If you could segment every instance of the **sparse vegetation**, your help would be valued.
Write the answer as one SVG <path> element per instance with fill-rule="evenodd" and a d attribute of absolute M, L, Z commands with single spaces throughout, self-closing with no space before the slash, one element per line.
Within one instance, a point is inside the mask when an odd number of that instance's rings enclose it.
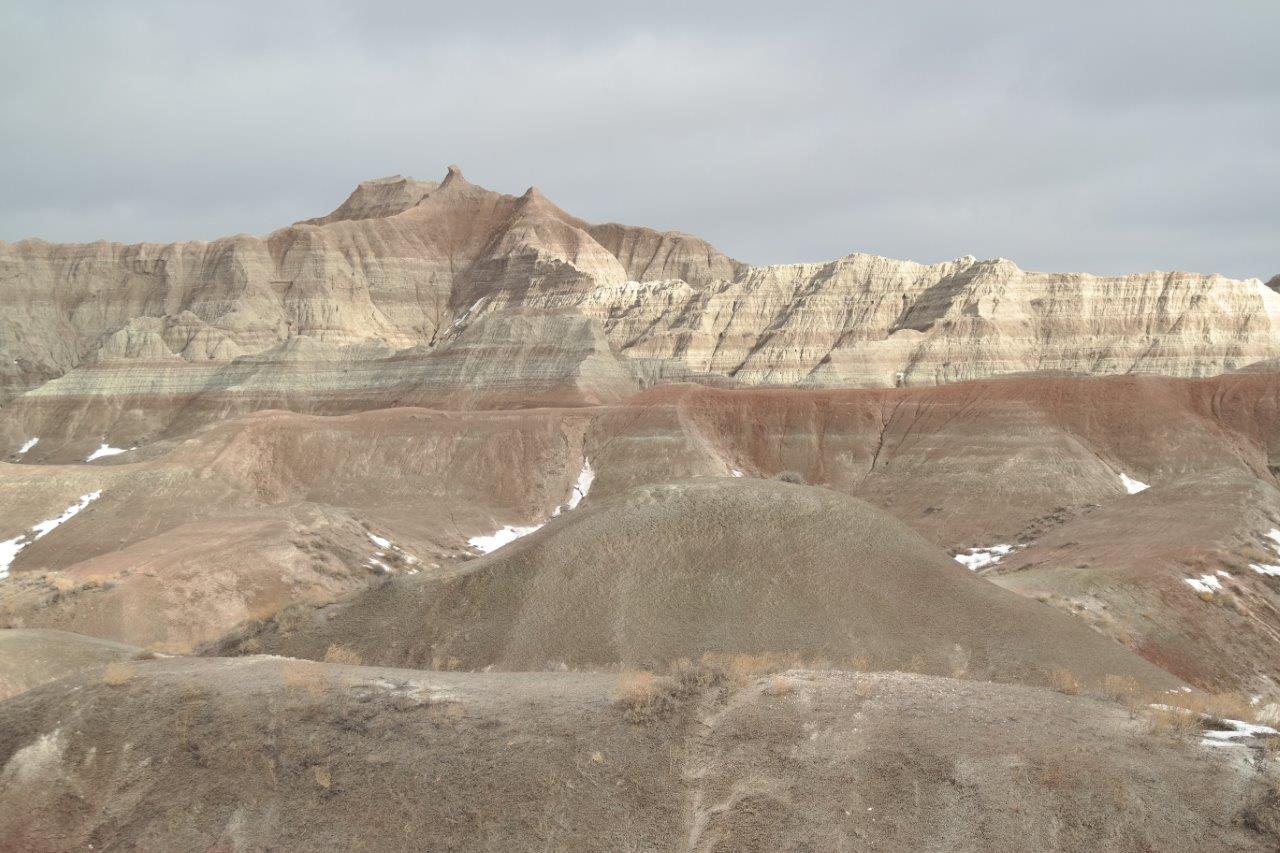
<path fill-rule="evenodd" d="M 674 686 L 669 679 L 659 679 L 652 673 L 644 670 L 624 669 L 620 674 L 613 696 L 614 705 L 622 709 L 624 721 L 637 724 L 652 724 L 668 717 L 677 708 Z"/>
<path fill-rule="evenodd" d="M 313 661 L 291 660 L 286 662 L 281 669 L 281 677 L 285 686 L 292 692 L 305 693 L 314 698 L 320 696 L 330 688 L 328 676 L 321 665 Z"/>
<path fill-rule="evenodd" d="M 1114 675 L 1108 675 L 1103 679 L 1102 692 L 1106 697 L 1118 702 L 1123 702 L 1140 692 L 1140 688 L 1136 680 L 1130 676 Z"/>
<path fill-rule="evenodd" d="M 772 479 L 785 483 L 803 485 L 807 485 L 807 479 L 801 474 L 793 470 L 785 470 L 775 475 Z"/>
<path fill-rule="evenodd" d="M 344 664 L 349 665 L 361 665 L 363 662 L 362 656 L 357 652 L 347 647 L 335 644 L 331 644 L 326 651 L 324 657 L 324 661 L 328 663 Z"/>
<path fill-rule="evenodd" d="M 1048 682 L 1051 689 L 1064 694 L 1073 695 L 1080 693 L 1081 685 L 1079 680 L 1074 673 L 1065 668 L 1057 668 L 1050 673 Z"/>
<path fill-rule="evenodd" d="M 128 663 L 115 661 L 107 664 L 104 670 L 102 677 L 103 682 L 112 686 L 120 686 L 129 682 L 135 676 L 135 668 Z"/>

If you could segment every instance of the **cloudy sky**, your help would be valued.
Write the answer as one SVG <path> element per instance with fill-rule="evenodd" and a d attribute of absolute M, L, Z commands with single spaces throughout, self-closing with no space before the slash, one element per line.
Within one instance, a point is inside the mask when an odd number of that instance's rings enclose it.
<path fill-rule="evenodd" d="M 262 232 L 334 208 L 359 180 L 395 173 L 437 179 L 455 161 L 473 182 L 515 194 L 534 184 L 568 211 L 594 221 L 612 220 L 699 233 L 736 257 L 757 263 L 828 259 L 857 250 L 930 262 L 966 254 L 1010 257 L 1026 268 L 1103 272 L 1187 269 L 1266 278 L 1280 271 L 1280 3 L 1275 0 L 1171 0 L 798 3 L 481 3 L 363 2 L 0 2 L 0 239 L 163 241 Z"/>

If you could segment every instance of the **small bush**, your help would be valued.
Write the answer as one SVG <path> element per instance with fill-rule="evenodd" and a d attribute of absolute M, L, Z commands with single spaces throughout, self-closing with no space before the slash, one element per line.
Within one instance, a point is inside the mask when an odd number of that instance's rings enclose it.
<path fill-rule="evenodd" d="M 1188 736 L 1199 731 L 1201 727 L 1198 715 L 1194 713 L 1181 708 L 1165 705 L 1152 705 L 1147 710 L 1148 732 L 1155 735 L 1182 737 Z"/>
<path fill-rule="evenodd" d="M 344 646 L 331 644 L 328 648 L 324 656 L 324 662 L 331 663 L 353 665 L 361 665 L 363 662 L 361 655 L 357 652 Z"/>
<path fill-rule="evenodd" d="M 125 684 L 131 680 L 135 674 L 135 668 L 127 663 L 119 662 L 112 662 L 107 664 L 104 670 L 102 678 L 104 683 L 113 686 L 119 686 Z"/>
<path fill-rule="evenodd" d="M 1057 668 L 1049 674 L 1049 685 L 1051 689 L 1064 694 L 1073 695 L 1080 693 L 1081 684 L 1073 672 L 1064 668 Z"/>
<path fill-rule="evenodd" d="M 807 485 L 807 481 L 803 475 L 798 472 L 791 470 L 787 470 L 779 473 L 773 477 L 774 480 L 785 483 L 803 485 Z"/>
<path fill-rule="evenodd" d="M 794 682 L 784 676 L 776 675 L 771 678 L 766 686 L 764 691 L 766 695 L 774 697 L 780 697 L 788 695 L 794 692 L 795 686 Z"/>
<path fill-rule="evenodd" d="M 322 666 L 312 661 L 290 660 L 283 665 L 281 672 L 282 681 L 288 690 L 298 692 L 304 692 L 316 698 L 321 695 L 329 688 L 329 680 Z"/>
<path fill-rule="evenodd" d="M 614 705 L 622 709 L 624 721 L 637 724 L 650 724 L 666 718 L 674 711 L 676 704 L 674 693 L 669 682 L 659 681 L 652 673 L 641 670 L 625 669 L 620 674 L 613 696 Z"/>
<path fill-rule="evenodd" d="M 1104 678 L 1102 686 L 1102 693 L 1113 701 L 1122 702 L 1139 692 L 1139 686 L 1136 680 L 1129 676 L 1109 675 Z"/>

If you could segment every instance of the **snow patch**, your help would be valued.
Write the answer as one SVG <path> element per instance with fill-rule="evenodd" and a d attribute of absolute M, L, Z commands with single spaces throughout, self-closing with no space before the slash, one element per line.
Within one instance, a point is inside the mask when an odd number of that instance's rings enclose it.
<path fill-rule="evenodd" d="M 1202 732 L 1201 744 L 1205 746 L 1223 747 L 1233 745 L 1234 741 L 1245 738 L 1258 737 L 1275 737 L 1280 735 L 1280 731 L 1270 726 L 1250 723 L 1244 721 L 1222 718 L 1205 718 L 1211 720 L 1216 725 L 1226 725 L 1227 729 L 1211 729 Z"/>
<path fill-rule="evenodd" d="M 0 578 L 7 577 L 11 566 L 18 553 L 33 542 L 42 538 L 76 515 L 101 496 L 101 489 L 81 496 L 80 500 L 66 509 L 57 517 L 39 522 L 30 529 L 30 539 L 26 533 L 8 540 L 0 541 Z"/>
<path fill-rule="evenodd" d="M 965 566 L 971 571 L 975 571 L 986 566 L 995 564 L 1014 551 L 1025 546 L 1008 544 L 997 544 L 983 548 L 969 548 L 967 552 L 954 555 L 955 560 Z"/>
<path fill-rule="evenodd" d="M 1184 581 L 1199 593 L 1211 593 L 1222 590 L 1222 585 L 1218 578 L 1212 574 L 1206 574 L 1197 578 L 1193 577 L 1185 578 Z"/>
<path fill-rule="evenodd" d="M 570 495 L 566 504 L 557 506 L 552 513 L 553 517 L 559 517 L 563 512 L 575 509 L 587 495 L 596 476 L 588 459 L 584 458 L 583 467 L 576 481 L 571 487 Z"/>
<path fill-rule="evenodd" d="M 378 547 L 385 550 L 391 546 L 391 541 L 383 537 L 367 532 L 367 535 L 371 542 Z"/>
<path fill-rule="evenodd" d="M 1132 495 L 1143 491 L 1149 488 L 1149 484 L 1142 482 L 1130 477 L 1122 471 L 1119 475 L 1121 482 L 1128 494 Z"/>
<path fill-rule="evenodd" d="M 537 524 L 528 526 L 509 525 L 487 536 L 470 537 L 467 541 L 470 546 L 486 554 L 490 553 L 517 539 L 532 533 L 541 528 L 545 524 Z M 552 515 L 557 518 L 564 512 L 574 510 L 588 494 L 595 478 L 595 473 L 588 458 L 584 458 L 583 467 L 571 489 L 567 503 L 556 507 Z"/>
<path fill-rule="evenodd" d="M 472 537 L 467 540 L 470 546 L 486 554 L 490 553 L 517 539 L 530 534 L 541 528 L 543 524 L 527 526 L 515 526 L 509 525 L 490 535 Z"/>
<path fill-rule="evenodd" d="M 744 476 L 744 474 L 741 470 L 737 469 L 731 469 L 731 476 L 735 478 L 740 478 Z"/>
<path fill-rule="evenodd" d="M 14 454 L 16 456 L 23 456 L 37 445 L 39 441 L 39 437 L 33 437 L 25 442 Z"/>
<path fill-rule="evenodd" d="M 568 502 L 567 509 L 572 510 L 576 508 L 587 495 L 594 481 L 595 475 L 588 459 L 584 458 L 583 467 L 572 489 Z"/>
<path fill-rule="evenodd" d="M 85 462 L 91 462 L 97 459 L 129 452 L 137 447 L 127 449 L 111 447 L 105 442 L 104 442 L 86 458 Z"/>
<path fill-rule="evenodd" d="M 1280 577 L 1280 565 L 1262 564 L 1250 563 L 1250 568 L 1257 573 L 1268 576 Z"/>

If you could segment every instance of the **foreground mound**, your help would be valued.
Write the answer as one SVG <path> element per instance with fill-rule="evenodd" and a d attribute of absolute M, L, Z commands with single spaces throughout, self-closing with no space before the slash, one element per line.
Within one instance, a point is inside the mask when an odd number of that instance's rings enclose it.
<path fill-rule="evenodd" d="M 79 670 L 112 662 L 132 659 L 143 652 L 141 648 L 57 630 L 29 629 L 0 629 L 0 700 L 4 699 Z"/>
<path fill-rule="evenodd" d="M 1277 812 L 1268 777 L 1245 761 L 1245 747 L 1208 748 L 1188 739 L 1152 735 L 1118 705 L 1031 688 L 900 674 L 786 673 L 731 689 L 720 685 L 686 693 L 648 725 L 630 723 L 613 695 L 618 681 L 607 674 L 554 673 L 488 674 L 427 673 L 261 658 L 151 661 L 46 685 L 0 705 L 0 848 L 28 850 L 100 849 L 657 850 L 1065 850 L 1126 849 L 1275 850 Z"/>
<path fill-rule="evenodd" d="M 1130 676 L 1149 688 L 1173 688 L 1178 680 L 1065 615 L 976 578 L 905 525 L 865 502 L 824 489 L 771 481 L 723 478 L 644 487 L 573 511 L 450 577 L 402 576 L 321 610 L 294 609 L 221 645 L 221 651 L 266 651 L 319 659 L 335 646 L 358 654 L 367 663 L 418 668 L 496 668 L 519 670 L 625 664 L 655 667 L 709 653 L 792 653 L 805 660 L 859 661 L 858 668 L 899 669 L 1005 680 L 1041 680 L 1062 669 L 1089 683 L 1114 675 Z"/>

